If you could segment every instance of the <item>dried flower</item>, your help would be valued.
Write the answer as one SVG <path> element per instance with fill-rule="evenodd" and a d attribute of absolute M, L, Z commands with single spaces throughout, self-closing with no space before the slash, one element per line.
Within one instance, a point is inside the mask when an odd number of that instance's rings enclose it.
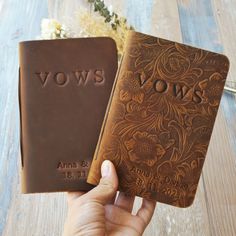
<path fill-rule="evenodd" d="M 105 22 L 103 17 L 97 14 L 92 14 L 92 16 L 88 10 L 78 10 L 76 14 L 76 20 L 78 24 L 77 28 L 80 29 L 78 34 L 74 36 L 91 36 L 89 37 L 105 36 L 113 38 L 116 42 L 117 47 L 119 56 L 121 56 L 123 52 L 125 40 L 127 36 L 127 34 L 129 30 L 127 27 L 126 20 L 125 18 L 120 18 L 120 22 L 118 27 L 114 30 L 111 25 L 106 22 Z"/>
<path fill-rule="evenodd" d="M 94 11 L 99 13 L 99 15 L 103 17 L 105 22 L 110 24 L 113 30 L 118 30 L 116 29 L 120 27 L 120 24 L 122 24 L 123 28 L 126 28 L 126 30 L 131 30 L 135 29 L 133 27 L 128 25 L 126 19 L 122 17 L 119 17 L 116 13 L 112 11 L 112 6 L 107 7 L 104 2 L 103 0 L 88 0 L 88 4 L 89 3 L 93 4 Z"/>
<path fill-rule="evenodd" d="M 127 20 L 123 17 L 118 16 L 115 12 L 112 11 L 112 6 L 107 7 L 103 0 L 87 0 L 93 7 L 94 12 L 92 14 L 88 9 L 84 8 L 77 10 L 74 17 L 72 19 L 71 24 L 67 24 L 68 28 L 54 19 L 43 19 L 41 25 L 41 39 L 58 39 L 72 37 L 90 37 L 105 36 L 113 38 L 116 42 L 118 50 L 119 57 L 123 54 L 124 44 L 128 31 L 134 27 L 127 25 Z"/>
<path fill-rule="evenodd" d="M 57 39 L 66 38 L 68 37 L 69 33 L 65 25 L 59 23 L 57 20 L 53 19 L 48 19 L 44 18 L 41 23 L 41 38 L 44 39 Z"/>

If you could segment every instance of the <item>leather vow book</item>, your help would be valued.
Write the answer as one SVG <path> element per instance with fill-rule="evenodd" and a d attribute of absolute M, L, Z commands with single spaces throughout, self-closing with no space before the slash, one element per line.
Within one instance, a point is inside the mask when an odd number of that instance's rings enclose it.
<path fill-rule="evenodd" d="M 229 62 L 226 56 L 170 41 L 131 31 L 128 37 L 122 62 L 116 78 L 110 101 L 107 110 L 102 129 L 88 177 L 88 183 L 96 185 L 100 178 L 100 167 L 103 160 L 108 159 L 113 162 L 117 170 L 119 181 L 119 190 L 131 195 L 135 195 L 180 207 L 187 207 L 193 202 L 210 139 L 229 67 Z"/>
<path fill-rule="evenodd" d="M 85 182 L 94 153 L 117 69 L 117 52 L 115 43 L 112 39 L 105 37 L 100 38 L 89 38 L 54 40 L 47 40 L 29 41 L 21 42 L 19 46 L 20 64 L 19 92 L 21 136 L 21 158 L 22 164 L 21 173 L 22 193 L 84 190 L 90 190 L 92 186 Z"/>

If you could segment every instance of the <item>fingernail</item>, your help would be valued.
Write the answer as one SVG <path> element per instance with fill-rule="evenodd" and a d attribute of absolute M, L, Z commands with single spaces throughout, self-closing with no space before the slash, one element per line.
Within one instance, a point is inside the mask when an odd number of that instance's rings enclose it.
<path fill-rule="evenodd" d="M 110 171 L 110 161 L 106 160 L 102 163 L 101 169 L 101 173 L 102 177 L 105 177 L 109 175 Z"/>

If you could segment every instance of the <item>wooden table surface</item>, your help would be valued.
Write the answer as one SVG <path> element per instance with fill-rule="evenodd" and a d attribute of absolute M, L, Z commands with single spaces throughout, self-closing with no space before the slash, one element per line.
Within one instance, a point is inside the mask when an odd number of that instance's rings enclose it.
<path fill-rule="evenodd" d="M 20 40 L 33 39 L 40 34 L 40 22 L 43 17 L 55 17 L 63 22 L 65 16 L 72 16 L 83 0 L 0 0 L 0 235 L 9 236 L 56 236 L 61 234 L 67 210 L 65 194 L 61 193 L 26 195 L 20 195 L 19 170 L 20 166 L 19 137 L 18 88 L 18 56 L 17 45 Z M 153 219 L 145 232 L 145 236 L 164 235 L 207 235 L 236 236 L 236 102 L 235 97 L 232 93 L 224 92 L 207 156 L 196 197 L 193 205 L 185 210 L 158 203 Z M 105 2 L 113 5 L 113 9 L 125 15 L 138 31 L 219 52 L 223 52 L 230 58 L 231 64 L 229 80 L 236 80 L 236 0 L 129 0 L 109 1 Z M 140 203 L 138 198 L 135 205 L 136 209 Z"/>

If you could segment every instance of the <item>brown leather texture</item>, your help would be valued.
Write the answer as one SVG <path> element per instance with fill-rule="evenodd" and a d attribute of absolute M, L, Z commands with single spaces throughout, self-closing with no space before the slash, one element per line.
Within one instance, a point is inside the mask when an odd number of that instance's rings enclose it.
<path fill-rule="evenodd" d="M 118 172 L 119 182 L 119 189 L 131 195 L 135 195 L 180 207 L 187 207 L 193 202 L 207 151 L 229 66 L 229 62 L 226 56 L 174 42 L 146 35 L 134 31 L 129 33 L 125 51 L 111 101 L 104 121 L 103 128 L 89 173 L 88 182 L 92 184 L 97 184 L 100 178 L 100 167 L 103 160 L 108 159 L 114 163 Z"/>
<path fill-rule="evenodd" d="M 117 70 L 117 51 L 115 43 L 111 38 L 102 37 L 100 38 L 86 38 L 74 39 L 26 41 L 19 44 L 20 69 L 19 88 L 19 95 L 21 126 L 21 154 L 22 162 L 21 177 L 22 193 L 28 193 L 40 192 L 90 190 L 92 186 L 86 183 L 88 171 L 93 157 L 103 120 Z"/>

